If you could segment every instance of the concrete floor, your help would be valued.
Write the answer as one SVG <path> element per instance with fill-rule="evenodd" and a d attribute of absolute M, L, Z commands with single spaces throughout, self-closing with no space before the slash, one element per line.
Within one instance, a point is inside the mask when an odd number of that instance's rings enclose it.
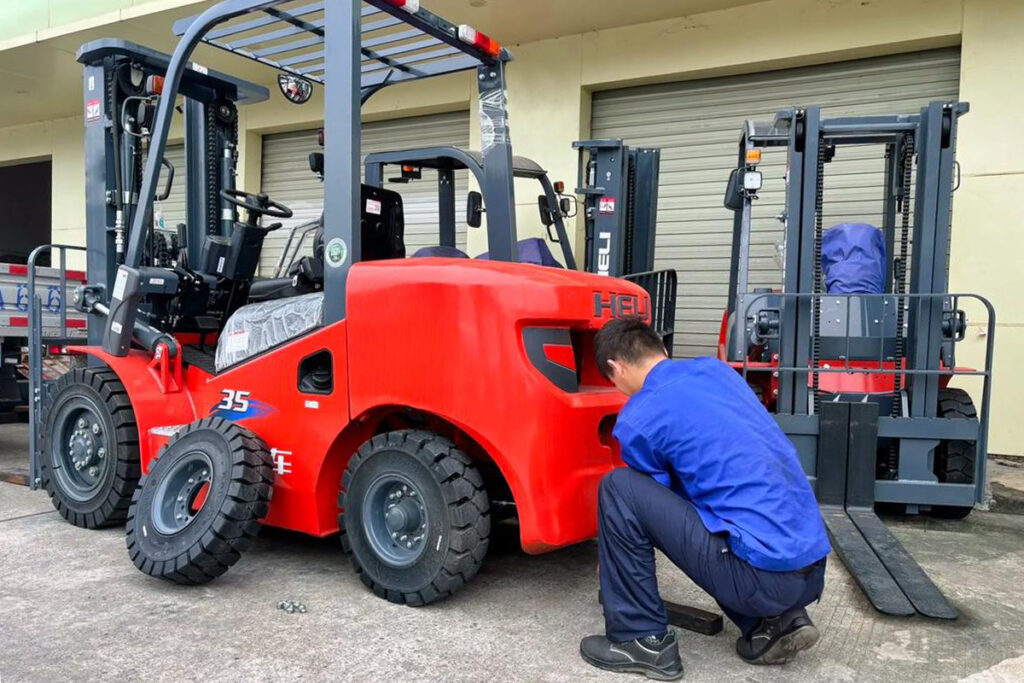
<path fill-rule="evenodd" d="M 352 572 L 335 539 L 320 540 L 269 530 L 228 574 L 209 585 L 184 589 L 140 574 L 128 560 L 122 530 L 88 531 L 69 526 L 54 512 L 45 493 L 0 482 L 0 681 L 7 682 L 72 680 L 386 680 L 610 681 L 643 679 L 606 674 L 587 667 L 578 656 L 578 638 L 603 629 L 596 598 L 596 545 L 589 543 L 534 558 L 520 553 L 507 533 L 498 539 L 478 577 L 452 600 L 421 609 L 394 606 L 371 595 Z M 740 662 L 732 651 L 737 630 L 730 624 L 716 637 L 684 633 L 680 643 L 689 681 L 733 681 L 1024 681 L 1024 517 L 976 511 L 963 523 L 926 519 L 888 520 L 895 533 L 964 614 L 956 623 L 884 618 L 873 612 L 838 561 L 830 562 L 825 597 L 809 611 L 824 633 L 819 646 L 785 668 L 755 668 Z M 666 561 L 659 568 L 665 597 L 710 609 L 714 604 Z M 287 598 L 307 604 L 306 614 L 285 614 L 276 605 Z M 0 453 L 14 441 L 6 427 L 0 429 Z"/>

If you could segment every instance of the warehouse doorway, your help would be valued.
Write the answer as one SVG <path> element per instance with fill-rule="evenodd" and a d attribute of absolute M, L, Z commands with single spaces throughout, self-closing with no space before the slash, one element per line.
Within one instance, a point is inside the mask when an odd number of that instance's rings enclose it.
<path fill-rule="evenodd" d="M 7 218 L 0 240 L 0 262 L 25 264 L 32 250 L 41 245 L 51 243 L 52 227 L 52 162 L 48 160 L 0 166 L 0 206 L 4 207 Z M 47 256 L 40 265 L 49 265 Z"/>

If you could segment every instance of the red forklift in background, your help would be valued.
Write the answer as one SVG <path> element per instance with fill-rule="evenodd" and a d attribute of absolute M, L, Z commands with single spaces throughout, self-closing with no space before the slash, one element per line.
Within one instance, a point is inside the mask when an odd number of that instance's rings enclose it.
<path fill-rule="evenodd" d="M 674 293 L 660 277 L 655 301 L 642 286 L 621 279 L 525 262 L 516 232 L 512 161 L 505 97 L 506 50 L 487 35 L 431 14 L 416 0 L 294 3 L 283 0 L 226 0 L 174 26 L 181 39 L 171 58 L 121 41 L 100 41 L 82 47 L 87 158 L 88 284 L 75 291 L 76 306 L 89 315 L 89 344 L 71 347 L 91 363 L 50 385 L 34 373 L 33 473 L 68 522 L 87 528 L 126 524 L 129 555 L 141 572 L 183 584 L 202 584 L 228 571 L 264 524 L 323 537 L 337 533 L 364 583 L 390 601 L 420 606 L 449 596 L 474 576 L 486 554 L 495 509 L 515 507 L 523 549 L 535 554 L 595 536 L 597 482 L 619 460 L 611 428 L 624 399 L 602 378 L 593 361 L 593 335 L 610 317 L 674 309 Z M 480 94 L 483 149 L 475 161 L 487 217 L 488 259 L 405 257 L 401 195 L 376 183 L 359 184 L 360 104 L 383 86 L 464 70 L 476 71 Z M 280 69 L 291 91 L 310 81 L 325 84 L 324 214 L 320 247 L 289 266 L 286 284 L 255 278 L 263 239 L 291 210 L 265 195 L 240 192 L 233 184 L 237 139 L 237 106 L 266 98 L 266 90 L 188 61 L 201 41 Z M 178 96 L 184 97 L 189 222 L 178 227 L 180 252 L 171 267 L 157 265 L 147 243 L 168 132 Z M 36 349 L 53 339 L 40 328 L 37 296 L 30 310 Z M 550 193 L 549 218 L 563 208 Z"/>

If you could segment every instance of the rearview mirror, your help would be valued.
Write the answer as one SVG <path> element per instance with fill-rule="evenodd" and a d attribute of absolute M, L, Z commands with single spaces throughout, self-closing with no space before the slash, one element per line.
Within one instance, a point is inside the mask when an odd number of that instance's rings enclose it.
<path fill-rule="evenodd" d="M 546 195 L 542 194 L 538 196 L 538 206 L 541 223 L 546 227 L 552 225 L 554 221 L 551 214 Z"/>
<path fill-rule="evenodd" d="M 478 192 L 474 191 L 470 191 L 467 196 L 466 211 L 466 222 L 468 226 L 476 228 L 481 226 L 482 221 L 483 205 L 482 195 Z"/>

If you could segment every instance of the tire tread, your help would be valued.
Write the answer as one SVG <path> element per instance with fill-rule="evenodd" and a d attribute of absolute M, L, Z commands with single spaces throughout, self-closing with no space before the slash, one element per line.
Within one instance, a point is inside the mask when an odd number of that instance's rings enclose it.
<path fill-rule="evenodd" d="M 472 459 L 447 439 L 431 432 L 419 429 L 405 429 L 379 434 L 363 444 L 351 458 L 343 475 L 338 499 L 341 543 L 360 579 L 377 595 L 394 603 L 412 606 L 422 606 L 450 597 L 477 574 L 488 549 L 490 530 L 490 515 L 488 498 L 483 480 Z M 345 528 L 345 502 L 346 492 L 358 468 L 377 451 L 386 448 L 398 449 L 414 457 L 426 466 L 440 485 L 452 522 L 449 532 L 449 549 L 439 573 L 428 585 L 418 591 L 403 592 L 387 588 L 373 579 L 357 559 Z"/>

